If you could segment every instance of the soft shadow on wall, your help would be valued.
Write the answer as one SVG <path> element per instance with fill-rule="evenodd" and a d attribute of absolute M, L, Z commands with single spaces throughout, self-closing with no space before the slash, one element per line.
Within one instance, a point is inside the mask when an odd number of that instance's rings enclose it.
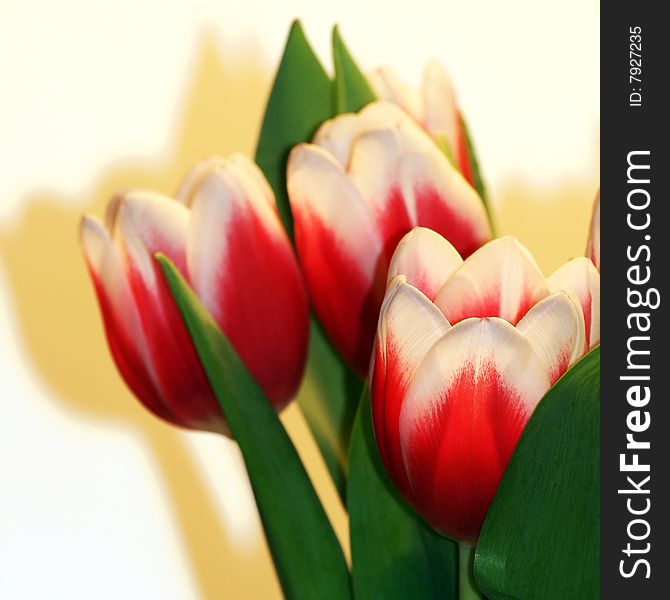
<path fill-rule="evenodd" d="M 76 202 L 53 191 L 36 191 L 23 200 L 23 213 L 12 229 L 0 230 L 0 256 L 27 356 L 62 408 L 73 417 L 98 422 L 104 427 L 124 427 L 136 432 L 149 446 L 170 500 L 175 529 L 190 560 L 190 567 L 202 598 L 217 599 L 226 597 L 281 598 L 268 550 L 262 543 L 240 551 L 228 532 L 182 434 L 148 414 L 125 388 L 112 362 L 104 338 L 100 316 L 78 242 L 78 227 L 81 213 L 104 214 L 105 203 L 117 190 L 131 187 L 148 188 L 171 194 L 189 168 L 208 154 L 251 153 L 272 77 L 257 52 L 241 49 L 232 56 L 222 56 L 211 34 L 202 39 L 181 114 L 174 122 L 175 144 L 160 162 L 118 163 L 101 173 L 92 193 Z"/>
<path fill-rule="evenodd" d="M 547 276 L 568 260 L 585 254 L 593 205 L 598 189 L 598 172 L 597 167 L 592 175 L 562 180 L 559 184 L 549 187 L 530 184 L 520 179 L 509 179 L 500 187 L 495 201 L 498 235 L 514 235 L 530 250 Z"/>
<path fill-rule="evenodd" d="M 101 174 L 93 192 L 75 202 L 53 191 L 35 192 L 25 199 L 23 213 L 15 227 L 0 231 L 0 255 L 27 355 L 57 401 L 73 417 L 101 422 L 101 426 L 131 428 L 149 444 L 170 499 L 174 520 L 202 598 L 213 600 L 226 597 L 281 598 L 279 588 L 266 547 L 261 544 L 255 552 L 241 551 L 227 531 L 182 435 L 145 412 L 126 390 L 113 365 L 105 343 L 98 310 L 78 243 L 78 224 L 81 213 L 103 214 L 105 203 L 119 189 L 141 186 L 171 194 L 189 168 L 204 156 L 242 151 L 251 156 L 271 78 L 257 53 L 244 48 L 233 56 L 222 57 L 212 34 L 203 38 L 182 113 L 175 122 L 176 140 L 172 153 L 160 162 L 114 164 Z M 565 183 L 549 191 L 530 188 L 518 182 L 505 186 L 496 203 L 500 233 L 516 234 L 536 255 L 547 272 L 569 257 L 583 253 L 594 186 L 588 182 Z M 327 475 L 301 419 L 293 406 L 284 419 L 322 495 L 327 511 L 336 515 L 335 527 L 341 537 L 346 536 L 346 523 L 331 485 L 323 485 Z"/>

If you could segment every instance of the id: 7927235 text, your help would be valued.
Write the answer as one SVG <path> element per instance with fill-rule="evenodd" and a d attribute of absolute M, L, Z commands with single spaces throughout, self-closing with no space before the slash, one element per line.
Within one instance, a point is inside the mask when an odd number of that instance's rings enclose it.
<path fill-rule="evenodd" d="M 642 103 L 642 28 L 639 26 L 631 26 L 629 29 L 629 83 L 630 87 L 629 100 L 629 106 L 634 107 L 640 107 Z"/>

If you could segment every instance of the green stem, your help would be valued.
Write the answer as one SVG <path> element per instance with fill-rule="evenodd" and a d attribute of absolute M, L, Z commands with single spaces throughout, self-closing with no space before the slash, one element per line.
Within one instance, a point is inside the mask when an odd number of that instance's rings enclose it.
<path fill-rule="evenodd" d="M 482 600 L 483 596 L 479 591 L 475 584 L 474 577 L 474 559 L 475 549 L 459 543 L 459 600 Z"/>

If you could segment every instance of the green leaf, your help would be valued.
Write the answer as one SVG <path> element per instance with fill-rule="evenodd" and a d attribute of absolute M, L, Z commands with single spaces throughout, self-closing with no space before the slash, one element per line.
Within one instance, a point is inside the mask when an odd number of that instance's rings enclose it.
<path fill-rule="evenodd" d="M 295 21 L 292 26 L 277 73 L 266 111 L 256 152 L 256 161 L 273 188 L 284 225 L 292 238 L 292 220 L 286 186 L 286 162 L 291 148 L 297 144 L 310 141 L 314 133 L 323 121 L 333 116 L 332 83 L 311 48 L 299 23 Z M 314 317 L 311 324 L 310 347 L 305 379 L 297 400 L 343 501 L 345 501 L 347 455 L 351 428 L 360 392 L 361 383 L 346 366 L 333 349 Z"/>
<path fill-rule="evenodd" d="M 299 22 L 295 21 L 292 25 L 280 64 L 277 71 L 264 116 L 256 151 L 255 160 L 267 178 L 275 194 L 278 208 L 283 224 L 292 240 L 293 236 L 292 217 L 286 187 L 286 165 L 289 153 L 293 146 L 310 140 L 320 124 L 333 115 L 332 98 L 332 83 L 312 49 Z"/>
<path fill-rule="evenodd" d="M 299 395 L 298 402 L 319 447 L 332 478 L 345 505 L 348 469 L 348 451 L 352 428 L 361 392 L 362 382 L 346 365 L 333 348 L 322 328 L 314 317 L 311 329 L 310 348 L 304 392 Z M 333 56 L 335 71 L 335 113 L 355 112 L 376 98 L 364 76 L 354 61 L 335 26 L 333 30 Z"/>
<path fill-rule="evenodd" d="M 336 99 L 335 106 L 338 114 L 343 113 L 357 112 L 370 102 L 375 101 L 376 97 L 370 85 L 348 50 L 341 37 L 337 26 L 332 29 L 332 48 L 335 73 L 335 93 Z"/>
<path fill-rule="evenodd" d="M 445 134 L 441 133 L 437 133 L 434 137 L 435 142 L 438 147 L 446 157 L 454 168 L 460 172 L 460 168 L 455 159 L 453 151 L 449 142 Z"/>
<path fill-rule="evenodd" d="M 317 320 L 313 317 L 311 321 L 310 344 L 307 369 L 304 381 L 297 398 L 298 403 L 318 446 L 342 501 L 346 506 L 346 488 L 348 472 L 348 454 L 351 432 L 363 384 L 359 378 L 345 365 L 332 346 Z"/>
<path fill-rule="evenodd" d="M 478 160 L 470 133 L 469 127 L 462 114 L 460 115 L 461 124 L 465 137 L 469 163 L 471 168 L 474 182 L 474 186 L 481 198 L 486 211 L 493 236 L 495 237 L 495 222 L 485 183 L 482 176 Z"/>
<path fill-rule="evenodd" d="M 353 569 L 352 574 L 355 597 L 363 600 L 381 598 L 388 600 L 454 599 L 458 597 L 458 547 L 454 542 L 438 535 L 415 514 L 398 495 L 388 477 L 381 461 L 373 434 L 370 406 L 366 387 L 354 427 L 350 452 L 350 475 L 348 493 L 351 549 Z"/>
<path fill-rule="evenodd" d="M 158 254 L 157 259 L 192 339 L 213 390 L 226 417 L 229 427 L 241 450 L 272 555 L 285 597 L 289 599 L 330 599 L 337 600 L 351 598 L 350 577 L 342 550 L 296 451 L 274 410 L 229 343 L 172 263 Z"/>
<path fill-rule="evenodd" d="M 600 597 L 599 587 L 600 517 L 599 492 L 600 486 L 599 457 L 600 350 L 598 346 L 564 375 L 539 404 L 523 433 L 486 518 L 476 550 L 475 574 L 478 585 L 491 600 L 527 599 L 564 600 L 568 598 L 595 599 Z"/>

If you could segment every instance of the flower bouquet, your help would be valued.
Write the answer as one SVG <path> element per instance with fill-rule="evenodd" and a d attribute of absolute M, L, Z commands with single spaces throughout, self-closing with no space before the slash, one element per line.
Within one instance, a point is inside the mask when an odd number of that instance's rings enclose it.
<path fill-rule="evenodd" d="M 173 425 L 223 434 L 239 444 L 284 595 L 289 599 L 410 598 L 570 599 L 599 597 L 599 197 L 596 203 L 587 251 L 546 278 L 529 252 L 513 237 L 498 237 L 471 137 L 447 75 L 437 62 L 428 63 L 420 91 L 410 87 L 387 67 L 364 76 L 335 28 L 333 35 L 334 76 L 329 76 L 311 49 L 299 23 L 293 23 L 268 102 L 255 157 L 208 158 L 193 168 L 173 197 L 146 190 L 127 190 L 110 201 L 104 221 L 86 215 L 81 223 L 81 242 L 100 306 L 110 351 L 127 385 L 149 410 Z M 294 447 L 276 414 L 295 398 L 303 378 L 311 383 L 297 398 L 349 516 L 351 562 L 347 560 Z"/>

